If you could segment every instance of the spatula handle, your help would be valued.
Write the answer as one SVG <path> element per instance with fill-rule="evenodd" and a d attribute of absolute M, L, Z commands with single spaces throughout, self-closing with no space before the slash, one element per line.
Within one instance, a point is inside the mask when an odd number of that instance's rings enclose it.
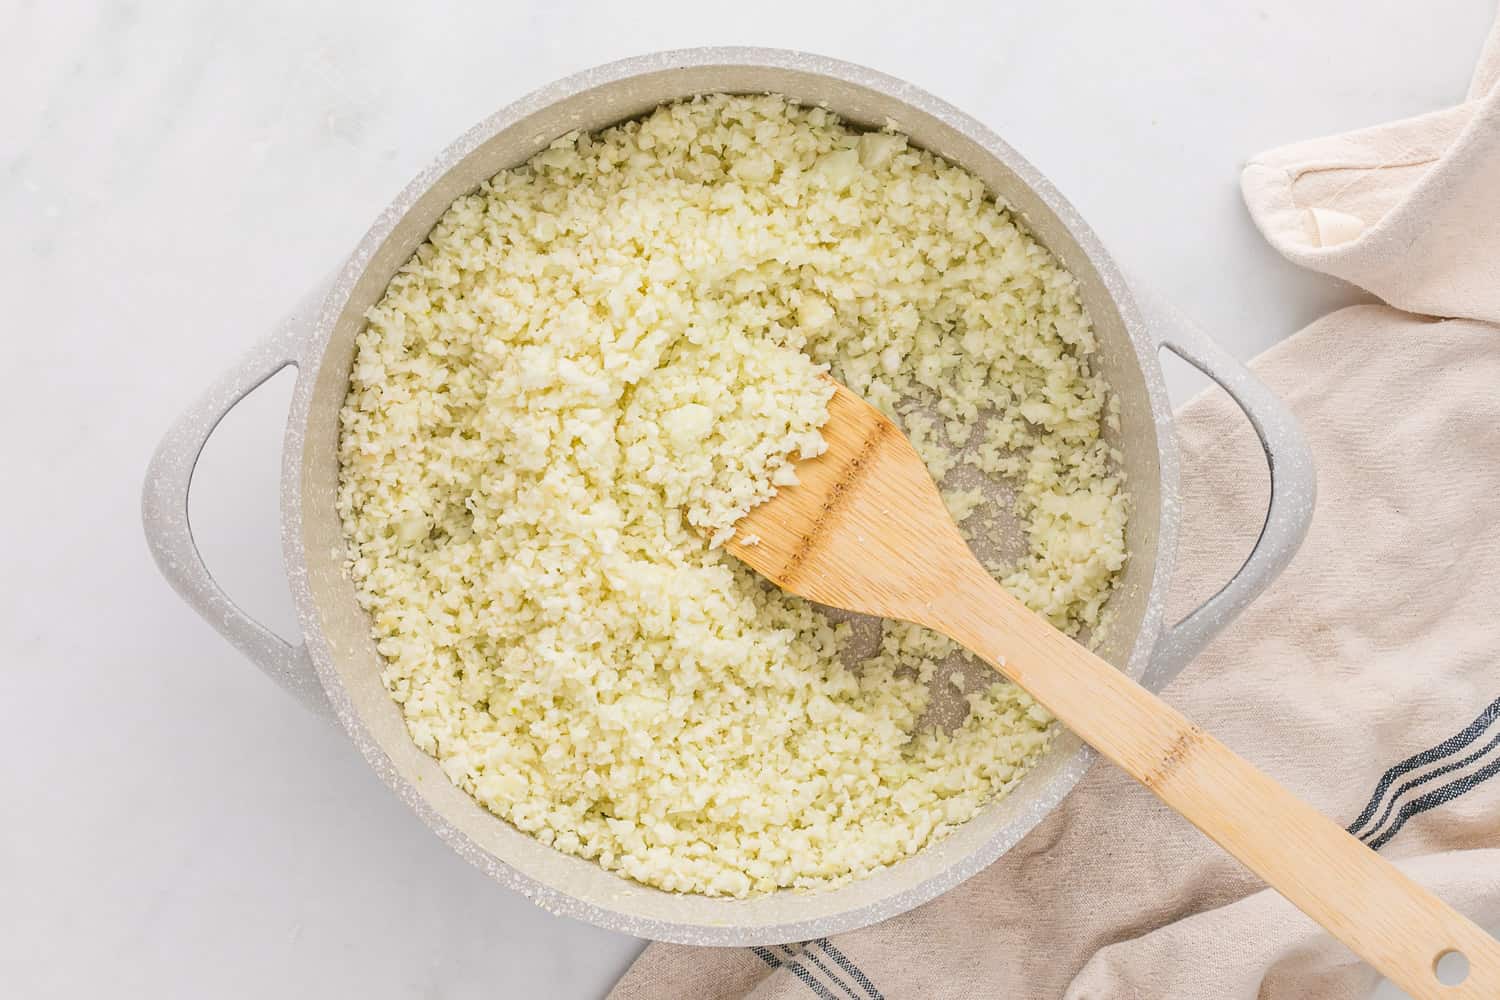
<path fill-rule="evenodd" d="M 1112 666 L 1046 624 L 983 574 L 982 580 L 934 606 L 932 624 L 986 659 L 1037 699 L 1073 731 L 1150 790 L 1378 970 L 1419 1000 L 1495 1000 L 1500 997 L 1500 942 L 1396 869 L 1393 865 Z M 1436 975 L 1437 960 L 1456 950 L 1468 959 L 1468 976 L 1458 985 L 1444 985 Z"/>

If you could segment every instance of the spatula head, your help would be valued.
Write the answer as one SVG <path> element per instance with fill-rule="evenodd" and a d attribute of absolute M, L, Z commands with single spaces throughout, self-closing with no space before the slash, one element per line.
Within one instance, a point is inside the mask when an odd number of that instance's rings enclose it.
<path fill-rule="evenodd" d="M 837 385 L 822 433 L 829 447 L 823 455 L 796 463 L 797 485 L 781 487 L 773 498 L 754 508 L 737 523 L 735 536 L 726 545 L 727 550 L 786 591 L 829 606 L 885 617 L 925 622 L 933 597 L 947 592 L 978 567 L 948 513 L 927 468 L 901 430 L 890 419 L 842 385 Z"/>

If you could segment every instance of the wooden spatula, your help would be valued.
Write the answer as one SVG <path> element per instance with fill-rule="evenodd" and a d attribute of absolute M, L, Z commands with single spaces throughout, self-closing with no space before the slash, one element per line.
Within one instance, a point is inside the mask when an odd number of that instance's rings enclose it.
<path fill-rule="evenodd" d="M 740 521 L 727 550 L 782 588 L 824 605 L 923 624 L 956 639 L 1032 695 L 1069 728 L 1140 782 L 1363 958 L 1417 998 L 1500 999 L 1500 943 L 1145 689 L 1032 613 L 991 578 L 965 545 L 921 459 L 897 426 L 842 385 L 837 387 L 823 431 L 828 452 L 795 466 L 801 484 L 784 488 Z M 1452 951 L 1467 957 L 1468 971 L 1460 985 L 1443 985 L 1435 964 Z"/>

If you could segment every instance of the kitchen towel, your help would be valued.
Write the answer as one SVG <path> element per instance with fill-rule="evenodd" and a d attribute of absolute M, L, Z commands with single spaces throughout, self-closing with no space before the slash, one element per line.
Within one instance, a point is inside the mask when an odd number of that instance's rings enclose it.
<path fill-rule="evenodd" d="M 1256 360 L 1255 370 L 1295 411 L 1311 442 L 1318 468 L 1319 503 L 1307 542 L 1286 574 L 1165 691 L 1166 699 L 1481 924 L 1500 927 L 1500 328 L 1500 25 L 1497 21 L 1467 100 L 1442 112 L 1264 153 L 1243 171 L 1245 200 L 1264 235 L 1292 261 L 1355 282 L 1389 304 L 1350 307 L 1322 319 Z M 1270 1000 L 1364 998 L 1378 981 L 1375 972 L 1119 771 L 1101 762 L 1047 820 L 991 867 L 932 903 L 873 927 L 821 940 L 747 950 L 652 944 L 616 986 L 612 1000 L 1054 998 L 1074 1000 Z M 1183 456 L 1184 543 L 1172 600 L 1182 613 L 1233 571 L 1253 540 L 1265 511 L 1267 474 L 1248 423 L 1223 396 L 1213 393 L 1184 407 L 1177 424 Z"/>

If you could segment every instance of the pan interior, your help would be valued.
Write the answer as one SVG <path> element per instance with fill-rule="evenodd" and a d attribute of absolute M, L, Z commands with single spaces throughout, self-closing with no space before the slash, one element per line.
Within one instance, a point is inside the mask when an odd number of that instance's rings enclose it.
<path fill-rule="evenodd" d="M 554 87 L 485 123 L 465 137 L 387 211 L 351 262 L 325 310 L 321 362 L 307 391 L 300 463 L 301 548 L 318 634 L 327 647 L 314 657 L 348 728 L 377 770 L 435 829 L 471 861 L 552 909 L 637 935 L 704 944 L 746 944 L 799 939 L 867 924 L 917 905 L 992 861 L 1043 817 L 1081 775 L 1090 758 L 1066 730 L 1014 790 L 943 840 L 904 862 L 835 889 L 813 893 L 786 890 L 741 900 L 674 894 L 641 886 L 584 860 L 553 850 L 497 818 L 448 781 L 437 764 L 410 741 L 399 709 L 380 682 L 381 663 L 365 616 L 342 569 L 344 543 L 336 509 L 338 419 L 362 317 L 453 200 L 501 170 L 519 165 L 557 137 L 573 130 L 597 130 L 650 111 L 660 104 L 703 92 L 770 93 L 830 108 L 854 126 L 879 128 L 891 120 L 912 142 L 972 171 L 1013 207 L 1036 238 L 1055 254 L 1077 279 L 1099 342 L 1094 362 L 1120 401 L 1121 428 L 1109 436 L 1122 455 L 1130 503 L 1129 562 L 1108 607 L 1112 622 L 1098 651 L 1134 677 L 1143 671 L 1158 629 L 1150 597 L 1157 582 L 1157 545 L 1162 523 L 1160 446 L 1156 416 L 1155 358 L 1135 342 L 1116 298 L 1119 288 L 1108 261 L 1075 216 L 1025 162 L 981 129 L 924 95 L 864 71 L 796 55 L 757 53 L 755 59 L 657 60 L 611 78 L 606 72 Z M 1003 533 L 988 543 L 1004 547 L 1015 543 Z"/>

